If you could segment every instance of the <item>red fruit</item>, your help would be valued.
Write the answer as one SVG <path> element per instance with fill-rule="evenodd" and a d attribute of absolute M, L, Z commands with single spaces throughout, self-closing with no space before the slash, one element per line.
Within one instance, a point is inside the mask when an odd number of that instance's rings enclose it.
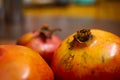
<path fill-rule="evenodd" d="M 30 32 L 22 36 L 17 42 L 18 45 L 21 45 L 26 46 L 33 49 L 34 50 L 38 52 L 39 52 L 39 53 L 47 62 L 49 65 L 51 63 L 51 59 L 56 49 L 57 49 L 61 42 L 60 38 L 52 34 L 54 31 L 59 30 L 59 29 L 50 30 L 48 27 L 48 25 L 44 25 L 41 29 L 42 30 L 37 30 L 33 32 Z"/>
<path fill-rule="evenodd" d="M 39 54 L 28 48 L 22 46 L 12 45 L 0 45 L 0 80 L 54 80 L 54 76 L 52 71 L 48 65 L 42 58 Z"/>
<path fill-rule="evenodd" d="M 53 57 L 52 64 L 52 68 L 56 76 L 56 79 L 59 80 L 120 80 L 120 38 L 117 36 L 113 34 L 106 31 L 94 29 L 88 30 L 84 29 L 79 31 L 78 32 L 71 35 L 62 42 L 62 43 L 57 50 Z"/>

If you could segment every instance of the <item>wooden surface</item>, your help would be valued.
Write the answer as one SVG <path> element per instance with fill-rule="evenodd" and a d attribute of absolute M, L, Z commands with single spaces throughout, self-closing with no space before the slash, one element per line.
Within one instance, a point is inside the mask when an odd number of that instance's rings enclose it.
<path fill-rule="evenodd" d="M 16 40 L 12 39 L 0 39 L 0 45 L 13 44 L 17 43 L 16 42 Z"/>

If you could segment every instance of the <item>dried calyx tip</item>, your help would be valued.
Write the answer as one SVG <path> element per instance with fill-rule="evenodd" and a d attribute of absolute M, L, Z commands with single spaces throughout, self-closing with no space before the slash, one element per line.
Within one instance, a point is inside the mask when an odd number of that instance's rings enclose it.
<path fill-rule="evenodd" d="M 48 24 L 44 24 L 42 28 L 40 29 L 43 30 L 49 30 Z"/>
<path fill-rule="evenodd" d="M 82 43 L 82 42 L 86 42 L 87 41 L 91 38 L 92 38 L 92 33 L 91 35 L 90 29 L 83 29 L 79 31 L 78 30 L 75 36 L 74 35 L 74 39 L 76 39 L 78 41 Z"/>
<path fill-rule="evenodd" d="M 83 43 L 87 42 L 88 41 L 93 38 L 93 34 L 92 36 L 90 29 L 83 29 L 79 31 L 77 31 L 77 33 L 72 37 L 74 37 L 73 41 L 70 42 L 70 48 L 68 49 L 73 49 L 75 47 L 76 41 L 80 43 L 80 44 Z"/>
<path fill-rule="evenodd" d="M 42 37 L 43 41 L 46 41 L 47 38 L 51 38 L 52 34 L 56 31 L 61 31 L 61 29 L 56 29 L 58 28 L 54 29 L 50 29 L 48 24 L 44 24 L 42 28 L 41 27 L 39 36 Z"/>

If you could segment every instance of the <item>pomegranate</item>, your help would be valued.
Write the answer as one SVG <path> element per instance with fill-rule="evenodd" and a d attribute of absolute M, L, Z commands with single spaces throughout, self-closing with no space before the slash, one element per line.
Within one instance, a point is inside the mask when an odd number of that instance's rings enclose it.
<path fill-rule="evenodd" d="M 54 76 L 52 71 L 51 69 L 41 56 L 37 53 L 31 49 L 28 48 L 23 46 L 13 45 L 0 45 L 0 80 L 54 80 Z"/>
<path fill-rule="evenodd" d="M 120 80 L 120 38 L 114 34 L 111 33 L 103 30 L 97 29 L 82 29 L 71 35 L 64 40 L 56 51 L 53 57 L 51 66 L 55 74 L 57 80 Z"/>
<path fill-rule="evenodd" d="M 53 35 L 53 32 L 61 29 L 50 29 L 49 30 L 48 25 L 45 24 L 40 30 L 38 30 L 31 32 L 27 33 L 21 37 L 20 38 L 19 40 L 18 38 L 17 44 L 20 45 L 26 46 L 38 52 L 39 52 L 40 55 L 45 59 L 48 64 L 52 63 L 51 62 L 51 59 L 56 49 L 57 49 L 61 42 L 61 39 L 57 36 Z"/>

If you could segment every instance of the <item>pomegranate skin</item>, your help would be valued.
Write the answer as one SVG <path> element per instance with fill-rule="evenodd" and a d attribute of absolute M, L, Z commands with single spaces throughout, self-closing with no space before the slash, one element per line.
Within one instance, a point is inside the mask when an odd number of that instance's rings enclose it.
<path fill-rule="evenodd" d="M 51 69 L 41 56 L 37 53 L 31 49 L 23 46 L 13 45 L 0 45 L 0 80 L 54 80 L 54 75 L 52 70 Z"/>
<path fill-rule="evenodd" d="M 42 41 L 42 39 L 38 37 L 39 38 L 34 38 L 29 41 L 29 42 L 24 45 L 25 46 L 26 46 L 34 50 L 39 53 L 46 62 L 47 62 L 50 66 L 53 55 L 58 47 L 60 45 L 61 41 L 57 36 L 53 35 L 52 34 L 51 38 L 46 40 L 46 42 Z"/>

